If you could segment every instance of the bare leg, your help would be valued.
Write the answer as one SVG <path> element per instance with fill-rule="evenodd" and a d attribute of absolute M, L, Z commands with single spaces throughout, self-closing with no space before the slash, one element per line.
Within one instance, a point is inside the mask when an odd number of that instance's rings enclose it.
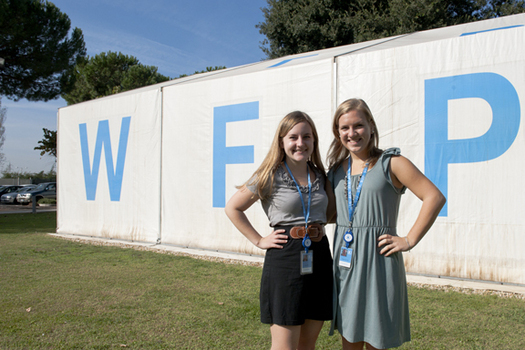
<path fill-rule="evenodd" d="M 366 349 L 367 350 L 380 350 L 367 343 L 363 342 L 351 343 L 347 341 L 344 337 L 342 337 L 343 349 L 344 350 L 362 350 L 364 345 Z"/>
<path fill-rule="evenodd" d="M 296 350 L 298 345 L 301 331 L 301 326 L 284 326 L 272 324 L 270 328 L 272 340 L 272 345 L 271 350 Z"/>
<path fill-rule="evenodd" d="M 320 332 L 322 328 L 324 321 L 320 321 L 307 319 L 301 327 L 299 342 L 297 349 L 300 350 L 314 350 L 317 339 Z"/>
<path fill-rule="evenodd" d="M 363 342 L 351 343 L 347 341 L 343 336 L 342 339 L 342 349 L 345 350 L 362 350 L 365 343 Z"/>

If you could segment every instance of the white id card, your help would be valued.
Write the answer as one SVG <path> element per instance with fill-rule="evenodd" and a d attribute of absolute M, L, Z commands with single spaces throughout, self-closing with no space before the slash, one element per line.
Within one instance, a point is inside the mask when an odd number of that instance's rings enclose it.
<path fill-rule="evenodd" d="M 352 254 L 353 250 L 350 248 L 344 247 L 344 245 L 341 249 L 341 251 L 339 259 L 339 265 L 343 267 L 350 268 L 351 264 Z"/>
<path fill-rule="evenodd" d="M 313 251 L 309 250 L 307 254 L 305 251 L 301 251 L 300 258 L 301 267 L 300 271 L 301 275 L 310 274 L 314 273 L 313 272 Z"/>

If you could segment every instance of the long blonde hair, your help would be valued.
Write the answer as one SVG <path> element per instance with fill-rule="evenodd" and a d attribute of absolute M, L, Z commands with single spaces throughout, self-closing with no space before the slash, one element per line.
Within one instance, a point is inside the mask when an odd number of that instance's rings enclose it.
<path fill-rule="evenodd" d="M 327 158 L 329 169 L 336 168 L 349 156 L 350 152 L 340 141 L 339 128 L 339 121 L 341 116 L 352 111 L 359 111 L 363 113 L 370 125 L 372 134 L 369 143 L 367 147 L 369 151 L 369 158 L 372 165 L 376 162 L 383 151 L 378 148 L 379 138 L 378 129 L 372 114 L 366 102 L 361 99 L 352 98 L 341 103 L 338 107 L 334 115 L 332 126 L 332 130 L 334 138 L 330 146 Z"/>
<path fill-rule="evenodd" d="M 273 180 L 275 172 L 285 159 L 286 155 L 281 145 L 281 141 L 293 127 L 302 122 L 307 122 L 311 127 L 314 140 L 314 149 L 308 161 L 309 164 L 317 169 L 324 177 L 325 173 L 319 150 L 319 140 L 317 131 L 314 122 L 306 113 L 299 111 L 295 111 L 286 115 L 281 121 L 278 126 L 273 140 L 268 153 L 264 160 L 248 181 L 243 185 L 256 185 L 256 193 L 260 199 L 266 199 L 271 195 L 273 188 Z"/>

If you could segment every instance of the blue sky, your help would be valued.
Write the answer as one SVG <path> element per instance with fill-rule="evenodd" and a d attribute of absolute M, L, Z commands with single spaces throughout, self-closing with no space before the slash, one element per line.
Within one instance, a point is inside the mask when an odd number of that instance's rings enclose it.
<path fill-rule="evenodd" d="M 56 0 L 52 2 L 63 12 L 69 16 L 73 28 L 78 26 L 83 32 L 88 55 L 93 56 L 102 52 L 113 51 L 137 57 L 142 64 L 157 66 L 161 74 L 175 78 L 182 74 L 191 74 L 204 69 L 209 66 L 225 66 L 229 68 L 259 61 L 265 57 L 259 46 L 264 38 L 254 26 L 264 20 L 261 8 L 266 7 L 266 0 L 230 0 L 226 1 L 202 0 L 110 0 L 92 0 L 88 1 L 74 0 Z M 12 171 L 29 172 L 49 171 L 55 162 L 52 156 L 41 156 L 34 148 L 43 137 L 42 128 L 56 130 L 56 115 L 59 108 L 67 105 L 62 98 L 46 102 L 29 102 L 25 99 L 15 102 L 2 97 L 2 107 L 7 107 L 7 118 L 5 122 L 5 143 L 0 152 L 4 153 L 6 160 L 2 166 L 3 170 L 9 162 Z"/>

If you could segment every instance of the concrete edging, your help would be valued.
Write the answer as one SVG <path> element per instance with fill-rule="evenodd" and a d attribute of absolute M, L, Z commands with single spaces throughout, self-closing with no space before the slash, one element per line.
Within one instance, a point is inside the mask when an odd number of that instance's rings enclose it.
<path fill-rule="evenodd" d="M 163 244 L 156 244 L 145 242 L 136 242 L 78 235 L 49 233 L 50 235 L 66 239 L 102 243 L 114 245 L 123 245 L 140 247 L 144 247 L 150 250 L 157 250 L 161 252 L 168 252 L 208 258 L 210 257 L 220 259 L 246 262 L 252 264 L 258 264 L 262 265 L 264 261 L 264 256 L 241 254 L 230 252 L 224 252 L 209 250 L 189 248 L 175 246 Z M 471 280 L 458 278 L 452 278 L 440 276 L 426 276 L 407 273 L 407 283 L 414 284 L 457 288 L 481 291 L 493 291 L 505 293 L 520 294 L 525 298 L 525 286 L 495 282 Z"/>

